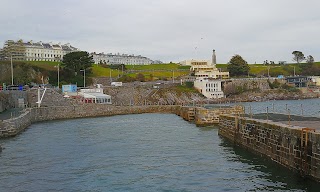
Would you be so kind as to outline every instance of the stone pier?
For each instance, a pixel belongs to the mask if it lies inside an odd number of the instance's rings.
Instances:
[[[292,126],[278,122],[273,122],[269,120],[261,120],[229,115],[221,115],[219,125],[219,135],[223,136],[236,144],[245,148],[252,152],[262,155],[271,160],[290,169],[297,171],[303,176],[309,177],[320,182],[320,133],[314,130],[316,129],[304,127]]]

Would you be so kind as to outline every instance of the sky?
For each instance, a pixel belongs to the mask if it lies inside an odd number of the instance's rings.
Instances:
[[[16,40],[21,39],[25,41],[63,43],[68,43],[84,51],[142,55],[154,60],[160,60],[164,62],[177,62],[188,59],[211,59],[212,49],[216,49],[217,63],[227,63],[235,54],[239,54],[249,63],[262,63],[266,60],[275,62],[282,61],[293,62],[292,52],[296,50],[303,52],[305,56],[312,55],[316,61],[320,61],[320,14],[319,10],[320,0],[184,0],[37,0],[0,0],[0,48],[7,39]]]

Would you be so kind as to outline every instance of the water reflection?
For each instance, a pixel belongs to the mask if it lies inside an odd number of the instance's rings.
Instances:
[[[236,145],[223,137],[219,136],[221,140],[219,146],[223,147],[223,150],[227,153],[232,153],[233,155],[227,158],[227,161],[236,162],[240,162],[246,164],[244,172],[250,171],[251,174],[255,174],[258,178],[252,178],[258,181],[261,179],[261,182],[257,182],[255,190],[260,191],[286,190],[295,191],[311,191],[318,192],[320,188],[320,183],[319,183],[307,178],[302,178],[299,174],[284,167],[260,155],[255,154],[249,151],[238,145]]]

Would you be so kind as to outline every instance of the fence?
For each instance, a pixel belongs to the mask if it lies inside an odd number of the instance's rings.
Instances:
[[[268,120],[276,122],[281,122],[287,124],[291,126],[299,126],[316,128],[320,128],[320,109],[318,100],[313,100],[317,102],[306,103],[304,104],[293,103],[290,100],[288,103],[282,102],[281,103],[277,102],[277,103],[273,102],[265,103],[265,105],[258,104],[252,103],[253,104],[247,103],[243,105],[245,110],[244,117],[248,117],[256,119],[261,119]]]
[[[0,86],[0,91],[26,91],[27,87],[26,89],[26,86],[19,85],[16,85],[12,86]]]

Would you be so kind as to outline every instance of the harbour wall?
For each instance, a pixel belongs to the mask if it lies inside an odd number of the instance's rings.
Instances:
[[[169,113],[179,115],[184,119],[191,122],[195,122],[197,126],[207,126],[217,124],[219,123],[219,115],[224,114],[237,114],[241,113],[243,109],[238,107],[207,109],[202,107],[171,105],[156,105],[134,106],[118,106],[98,104],[81,104],[83,105],[63,106],[45,107],[24,109],[19,116],[5,120],[0,120],[0,137],[6,137],[15,136],[33,123],[37,122],[53,120],[79,118],[90,117],[107,116],[131,114],[152,113]]]
[[[26,92],[22,91],[0,91],[0,113],[6,110],[11,108],[15,108],[19,107],[18,99],[22,99],[26,100],[27,99],[27,95]]]
[[[311,129],[299,127],[293,127],[285,124],[264,120],[260,120],[228,115],[221,115],[219,125],[219,135],[223,136],[236,144],[248,149],[248,150],[266,157],[271,160],[290,169],[297,171],[303,176],[309,177],[320,182],[320,134]]]
[[[8,137],[15,136],[33,123],[38,122],[51,120],[66,119],[78,118],[91,117],[108,116],[119,115],[131,114],[152,113],[168,113],[179,114],[179,110],[181,106],[170,105],[150,106],[117,106],[97,104],[84,104],[86,105],[66,106],[47,107],[33,108],[28,108],[23,111],[20,116],[2,121],[0,119],[0,137]]]

